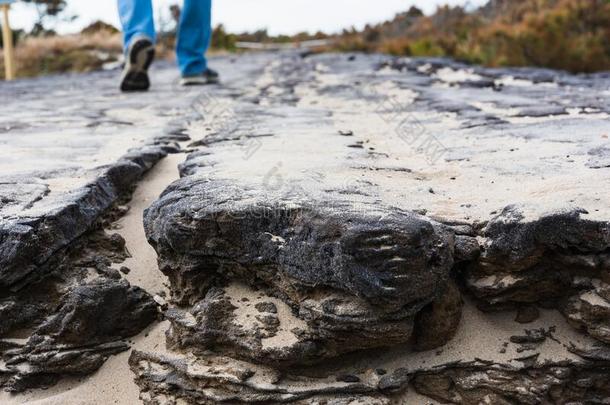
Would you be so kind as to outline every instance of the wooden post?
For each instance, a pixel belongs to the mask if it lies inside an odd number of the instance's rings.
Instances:
[[[0,4],[3,13],[2,32],[4,54],[5,76],[5,80],[13,80],[15,76],[15,67],[13,45],[13,40],[12,33],[9,22],[9,4]]]

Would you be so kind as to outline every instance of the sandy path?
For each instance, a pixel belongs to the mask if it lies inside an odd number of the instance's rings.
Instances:
[[[143,227],[143,211],[158,198],[160,194],[170,183],[179,178],[177,165],[184,160],[184,154],[172,154],[161,161],[139,182],[129,206],[131,210],[116,223],[120,228],[113,231],[120,234],[126,241],[126,246],[132,257],[128,258],[123,263],[113,266],[118,269],[124,265],[131,270],[125,277],[132,285],[136,285],[144,289],[153,295],[158,294],[162,291],[169,293],[164,284],[168,284],[167,278],[158,270],[156,253],[147,241]]]
[[[178,164],[184,160],[184,154],[173,154],[164,159],[151,169],[139,183],[129,204],[130,209],[126,215],[117,222],[119,228],[114,230],[125,238],[127,247],[132,257],[115,267],[127,266],[131,270],[129,274],[124,276],[131,284],[140,286],[153,295],[165,290],[165,277],[157,268],[155,250],[147,243],[142,222],[143,212],[169,184],[178,178]],[[64,379],[58,384],[46,390],[31,390],[23,394],[13,395],[4,392],[0,392],[0,404],[7,405],[17,404],[60,405],[83,405],[116,404],[132,405],[141,403],[138,397],[139,391],[133,380],[133,376],[128,365],[130,350],[115,356],[111,356],[97,372],[90,376],[83,378]],[[160,346],[165,346],[165,332],[168,327],[168,321],[163,321],[152,325],[141,333],[130,340],[133,348],[146,351],[158,351]]]

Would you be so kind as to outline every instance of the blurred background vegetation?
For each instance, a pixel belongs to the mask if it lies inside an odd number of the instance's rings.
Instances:
[[[573,72],[591,72],[610,69],[610,0],[493,0],[482,7],[469,13],[461,7],[439,7],[434,15],[425,16],[415,7],[389,21],[379,25],[366,27],[363,32],[344,32],[336,46],[340,50],[374,51],[406,56],[446,56],[473,63],[489,66],[535,66],[567,70]]]
[[[490,0],[486,5],[474,10],[447,6],[439,7],[433,15],[424,15],[416,6],[381,24],[367,26],[361,31],[351,28],[337,34],[313,33],[302,33],[292,36],[270,36],[265,29],[249,33],[228,33],[221,24],[213,29],[212,52],[240,52],[239,43],[283,44],[323,39],[327,42],[316,51],[343,51],[380,52],[400,56],[426,56],[451,57],[462,61],[489,66],[534,66],[566,70],[577,73],[610,70],[610,0]],[[102,22],[96,22],[85,28],[80,34],[60,36],[45,28],[47,21],[60,18],[69,19],[74,17],[64,15],[65,0],[26,0],[37,7],[39,18],[31,32],[15,31],[18,74],[23,77],[62,72],[83,71],[118,67],[121,59],[121,36],[116,28]],[[156,51],[161,58],[172,59],[180,8],[172,5],[167,20],[156,22],[160,33]],[[0,56],[0,72],[4,71]]]

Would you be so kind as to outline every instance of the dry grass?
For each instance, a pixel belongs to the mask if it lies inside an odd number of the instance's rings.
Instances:
[[[84,72],[101,68],[104,63],[116,61],[122,52],[121,39],[120,34],[113,34],[106,32],[99,32],[89,35],[76,35],[41,37],[29,37],[20,42],[15,49],[15,57],[18,77],[29,77],[53,73],[58,73],[71,71]],[[3,59],[0,58],[2,69],[2,75],[4,74]]]
[[[573,72],[590,72],[610,70],[610,0],[498,0],[472,13],[460,7],[439,7],[434,15],[417,17],[406,13],[397,15],[395,19],[379,25],[366,27],[362,32],[345,32],[337,38],[335,49],[342,50],[389,53],[394,55],[417,56],[447,56],[474,63],[490,66],[536,66],[567,70]]]
[[[102,30],[91,34],[80,34],[60,36],[38,37],[28,37],[19,42],[15,49],[15,55],[17,71],[17,77],[31,77],[48,74],[70,72],[86,72],[101,69],[104,64],[118,61],[122,53],[122,38],[120,33],[114,33]],[[165,44],[161,44],[156,47],[158,58],[171,58],[172,50]],[[0,54],[0,78],[4,79],[4,58]]]

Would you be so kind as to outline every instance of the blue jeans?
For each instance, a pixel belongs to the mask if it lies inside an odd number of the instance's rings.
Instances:
[[[184,0],[184,5],[182,9],[178,30],[176,49],[179,68],[183,76],[200,74],[207,69],[207,62],[205,55],[210,43],[211,35],[211,0]],[[121,23],[123,28],[124,44],[125,50],[136,35],[145,35],[155,41],[155,30],[153,17],[152,0],[118,0],[118,5]]]

